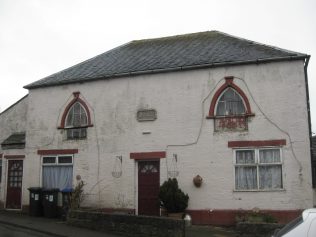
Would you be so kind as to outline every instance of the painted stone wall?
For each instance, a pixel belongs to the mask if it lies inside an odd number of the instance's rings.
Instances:
[[[28,173],[25,187],[41,185],[41,160],[36,150],[43,149],[80,149],[74,156],[74,177],[79,175],[86,184],[85,189],[86,196],[84,205],[99,208],[122,208],[137,209],[137,163],[129,157],[131,152],[167,151],[167,157],[160,160],[160,179],[161,183],[168,178],[168,171],[174,170],[173,154],[177,154],[176,168],[179,172],[178,179],[180,187],[190,196],[189,210],[238,209],[250,209],[255,208],[277,210],[297,210],[312,206],[313,202],[310,161],[306,100],[303,65],[303,61],[293,61],[244,66],[227,67],[138,76],[103,80],[87,83],[76,84],[30,90],[27,123],[27,149],[25,169]],[[282,149],[284,190],[269,192],[239,192],[234,190],[234,176],[233,149],[228,147],[228,141],[274,140],[285,139],[287,144]],[[243,90],[249,101],[254,116],[250,118],[247,132],[214,132],[214,120],[206,119],[212,98],[219,87],[225,83],[225,76],[233,76],[235,84]],[[84,140],[72,141],[66,140],[64,131],[58,128],[64,111],[76,91],[80,92],[80,97],[87,105],[90,110],[93,126],[88,128],[88,137]],[[137,122],[136,112],[143,109],[156,109],[158,118],[154,121]],[[122,156],[122,176],[118,178],[111,176],[117,156]],[[202,187],[196,188],[191,181],[198,173],[203,179]],[[28,196],[24,194],[23,203],[28,204]]]
[[[20,100],[0,114],[0,144],[12,134],[15,133],[26,132],[27,107],[28,109],[28,96],[25,96]],[[2,179],[0,193],[0,201],[4,203],[5,199],[6,178],[7,174],[6,175],[7,165],[7,161],[4,157],[4,155],[24,155],[24,149],[2,150],[0,145],[0,155],[2,155]]]

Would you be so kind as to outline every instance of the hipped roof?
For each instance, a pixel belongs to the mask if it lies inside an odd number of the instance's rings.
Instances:
[[[27,85],[23,88],[29,89],[75,83],[119,77],[144,74],[184,70],[232,65],[259,63],[265,62],[289,60],[304,60],[308,55],[254,42],[216,31],[203,32],[159,38],[132,41],[64,70]]]

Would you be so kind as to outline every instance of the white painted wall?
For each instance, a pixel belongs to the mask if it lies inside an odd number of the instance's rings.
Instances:
[[[26,96],[19,101],[11,107],[4,111],[0,115],[0,144],[6,139],[13,133],[26,132],[27,107],[28,109],[28,97]],[[6,188],[7,167],[8,163],[6,159],[2,158],[2,181],[0,185],[0,202],[5,202]],[[0,154],[7,155],[24,155],[24,149],[2,150],[0,145]]]
[[[250,209],[254,207],[281,210],[302,209],[313,206],[311,179],[310,159],[303,61],[292,61],[255,65],[227,67],[120,78],[77,84],[30,90],[27,124],[27,157],[25,167],[27,187],[40,185],[41,169],[40,157],[37,153],[37,149],[63,149],[78,148],[79,152],[74,159],[74,177],[79,174],[86,184],[85,189],[86,194],[85,206],[120,208],[118,197],[123,198],[127,208],[136,208],[136,191],[137,177],[135,161],[130,159],[129,154],[133,152],[167,151],[167,159],[161,159],[161,184],[167,177],[167,165],[171,163],[172,153],[178,154],[179,185],[190,196],[189,209]],[[286,139],[287,145],[282,148],[284,162],[283,166],[284,190],[271,192],[234,192],[234,179],[233,150],[227,146],[228,141],[237,140],[269,140],[271,139]],[[255,115],[249,123],[249,130],[245,132],[230,132],[214,133],[213,120],[206,119],[212,97],[218,88],[224,84],[224,76],[235,76],[234,83],[240,87],[248,97],[252,111]],[[93,127],[88,128],[88,139],[79,141],[66,141],[62,130],[58,129],[63,111],[72,98],[75,91],[80,91],[80,97],[88,104],[92,117]],[[136,117],[137,109],[157,109],[158,119],[152,122],[137,122]],[[121,178],[113,178],[111,174],[117,154],[123,156],[123,173]],[[192,182],[193,177],[198,174],[203,177],[202,188],[195,188]],[[202,125],[201,133],[196,145],[183,145],[196,142]],[[28,204],[28,196],[24,194],[23,203]],[[143,131],[149,131],[152,133],[144,135]]]

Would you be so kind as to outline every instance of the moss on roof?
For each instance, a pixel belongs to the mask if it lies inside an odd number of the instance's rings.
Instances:
[[[83,62],[57,73],[25,86],[24,88],[29,89],[73,83],[84,82],[103,79],[148,73],[157,73],[167,71],[175,71],[179,70],[231,65],[257,63],[279,60],[304,60],[308,55],[290,51],[262,44],[236,37],[217,31],[202,32],[151,39],[135,40]]]

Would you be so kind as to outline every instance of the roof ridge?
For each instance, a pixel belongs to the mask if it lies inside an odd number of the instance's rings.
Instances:
[[[265,44],[255,41],[251,40],[241,37],[229,34],[224,32],[218,31],[217,32],[229,37],[230,37],[244,41],[254,44],[255,44],[271,48],[277,50],[285,52],[291,54],[295,54],[299,56],[308,56],[308,54],[303,54],[299,52],[293,51],[286,49],[278,47],[273,45]]]
[[[182,37],[190,36],[194,35],[210,33],[218,33],[220,32],[215,30],[211,30],[209,31],[205,31],[190,33],[178,34],[169,36],[155,37],[151,38],[147,38],[135,40],[130,41],[129,43],[149,41],[160,40],[173,38]]]

